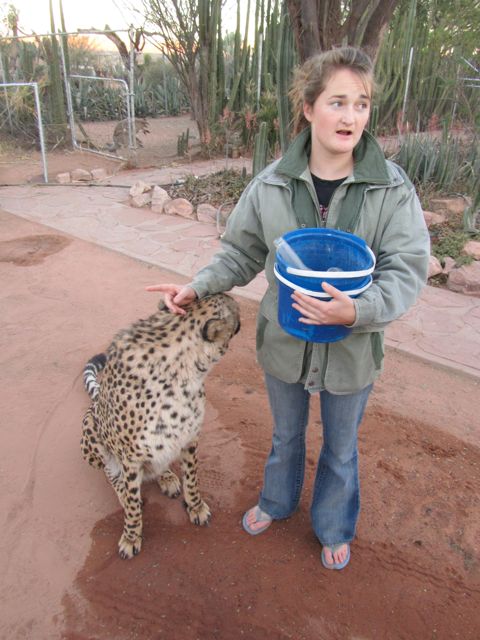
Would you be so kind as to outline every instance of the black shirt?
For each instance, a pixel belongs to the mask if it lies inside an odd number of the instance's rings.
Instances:
[[[320,211],[321,219],[325,222],[328,212],[328,206],[332,196],[337,187],[344,182],[345,178],[334,180],[325,180],[318,177],[311,173],[317,196],[320,206]]]

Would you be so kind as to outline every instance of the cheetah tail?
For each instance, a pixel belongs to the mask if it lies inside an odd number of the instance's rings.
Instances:
[[[97,379],[98,374],[104,369],[106,362],[106,355],[104,353],[93,356],[86,364],[83,371],[83,378],[85,389],[92,400],[96,400],[98,396],[100,385]]]

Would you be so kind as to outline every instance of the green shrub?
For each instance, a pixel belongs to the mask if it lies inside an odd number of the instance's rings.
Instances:
[[[462,253],[463,248],[470,237],[468,234],[461,232],[453,232],[441,238],[435,243],[432,242],[432,254],[439,259],[442,264],[446,257],[452,257],[458,266],[469,264],[473,261],[472,257]]]

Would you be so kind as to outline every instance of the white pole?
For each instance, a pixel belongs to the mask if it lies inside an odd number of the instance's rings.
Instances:
[[[411,74],[412,65],[414,49],[415,48],[411,47],[410,51],[408,67],[407,74],[406,84],[402,109],[401,124],[403,130],[407,101],[409,89]]]
[[[128,100],[130,107],[128,117],[129,144],[130,148],[136,150],[136,139],[135,116],[134,91],[134,77],[135,55],[134,43],[135,41],[135,31],[132,25],[129,31],[130,47],[130,58],[129,81],[129,91]]]
[[[66,62],[63,39],[60,35],[60,48],[63,72],[65,91],[66,98],[67,104],[67,113],[69,121],[70,127],[70,133],[72,141],[72,145],[75,147],[76,140],[75,135],[75,126],[70,82],[67,71]]]
[[[48,183],[48,175],[46,154],[45,147],[43,125],[41,114],[41,107],[38,87],[38,83],[32,83],[34,90],[36,107],[38,115],[38,126],[40,143],[42,158],[44,173],[44,179],[45,183]]]

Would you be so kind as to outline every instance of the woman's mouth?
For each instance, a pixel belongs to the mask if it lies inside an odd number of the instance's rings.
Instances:
[[[343,136],[348,137],[354,134],[353,133],[351,130],[350,130],[343,129],[335,131],[337,134]]]

